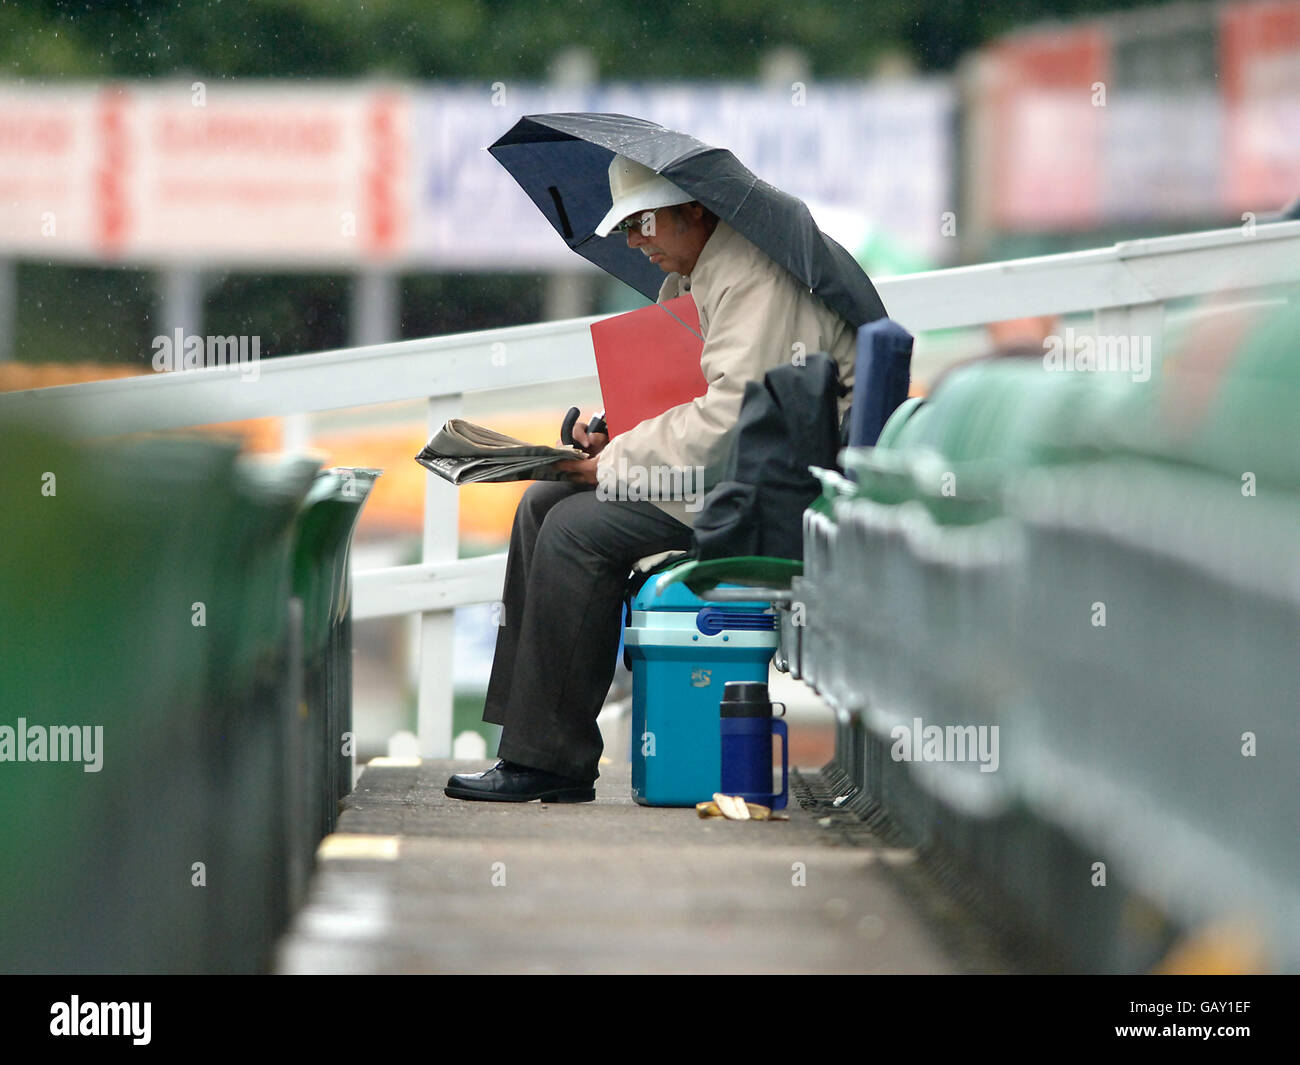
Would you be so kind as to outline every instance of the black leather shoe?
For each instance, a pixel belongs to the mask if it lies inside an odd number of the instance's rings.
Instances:
[[[571,803],[593,801],[595,797],[594,783],[565,777],[501,759],[491,770],[470,774],[455,774],[450,777],[444,791],[447,796],[469,800],[509,802],[526,802],[534,800],[558,803]]]

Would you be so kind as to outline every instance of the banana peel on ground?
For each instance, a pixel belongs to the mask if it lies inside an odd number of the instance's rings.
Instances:
[[[769,807],[748,802],[738,796],[731,796],[720,793],[715,793],[712,800],[695,804],[699,818],[722,818],[741,821],[788,820],[788,815],[774,814]]]

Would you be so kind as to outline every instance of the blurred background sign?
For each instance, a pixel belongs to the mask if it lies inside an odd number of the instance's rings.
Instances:
[[[1300,136],[1300,5],[1291,0],[1268,3],[1224,6],[1221,13],[1222,71],[1223,92],[1230,118],[1225,146],[1226,194],[1235,209],[1253,210],[1259,202],[1286,203],[1300,195]]]
[[[305,89],[289,83],[175,84],[9,88],[0,95],[0,177],[4,190],[0,251],[56,257],[157,262],[355,265],[368,262],[400,262],[442,269],[541,269],[581,265],[484,149],[524,114],[563,110],[611,111],[644,117],[729,148],[769,183],[855,218],[885,219],[901,243],[932,254],[939,252],[938,216],[949,202],[951,87],[941,82],[879,88],[860,85],[819,86],[808,98],[753,86],[614,86],[593,90],[503,86],[497,94],[478,87],[344,86]]]
[[[101,141],[103,116],[99,103],[99,92],[92,88],[30,88],[0,87],[0,242],[8,253],[93,258],[98,253],[96,226],[103,183]]]
[[[189,86],[135,92],[126,166],[131,218],[124,247],[143,258],[200,257],[224,260],[353,261],[388,257],[400,250],[409,182],[406,161],[408,93],[359,85],[324,89],[304,89],[283,85],[212,86],[199,107]]]
[[[347,263],[389,257],[400,251],[408,229],[404,216],[409,195],[408,92],[355,86],[307,90],[288,85],[117,84],[101,87],[7,89],[0,93],[0,179],[7,194],[1,207],[3,249],[52,257],[232,263]]]

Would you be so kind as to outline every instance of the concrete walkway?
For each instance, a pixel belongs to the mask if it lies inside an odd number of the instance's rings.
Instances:
[[[281,973],[945,973],[967,968],[942,948],[925,918],[903,897],[915,875],[913,852],[885,847],[863,833],[836,831],[842,813],[815,805],[817,775],[799,781],[805,808],[792,801],[788,822],[701,821],[693,810],[646,808],[630,801],[629,766],[603,766],[595,803],[567,805],[473,803],[446,798],[441,790],[450,772],[476,770],[493,764],[440,761],[388,765],[381,760],[368,766],[347,802],[337,833],[323,842],[309,897],[280,946],[277,968]]]

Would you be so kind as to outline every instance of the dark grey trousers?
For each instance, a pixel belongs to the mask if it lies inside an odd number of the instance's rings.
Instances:
[[[615,672],[624,594],[633,562],[657,551],[690,547],[692,529],[645,501],[599,500],[593,487],[569,482],[537,481],[526,490],[517,508],[510,540],[500,622],[483,720],[504,726],[498,751],[500,758],[582,780],[595,780],[603,744],[596,722]]]

